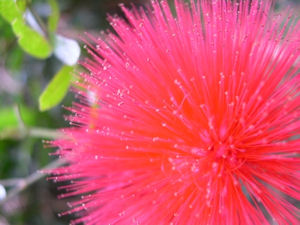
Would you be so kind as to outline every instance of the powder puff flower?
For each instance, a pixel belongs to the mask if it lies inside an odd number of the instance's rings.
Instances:
[[[167,2],[153,0],[147,9],[128,8],[121,6],[127,19],[110,16],[109,21],[115,31],[103,34],[103,38],[88,37],[88,51],[91,57],[82,63],[88,72],[79,74],[80,81],[76,85],[77,101],[69,109],[73,114],[67,118],[73,126],[63,131],[70,138],[53,141],[53,145],[58,147],[56,154],[68,161],[69,165],[52,171],[55,181],[72,181],[63,188],[67,191],[60,197],[81,196],[70,204],[71,209],[67,213],[74,213],[78,216],[72,223],[98,224],[193,225],[249,225],[270,224],[270,217],[278,224],[299,224],[299,209],[292,203],[300,199],[300,142],[299,138],[300,130],[300,79],[299,68],[300,24],[287,12],[276,16],[272,11],[272,4],[268,1],[251,0],[241,1],[212,1],[198,0],[185,4],[181,1],[175,1],[175,9],[173,13]]]

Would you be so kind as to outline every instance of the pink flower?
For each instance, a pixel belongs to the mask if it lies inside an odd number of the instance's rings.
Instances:
[[[240,3],[222,0],[212,1],[199,0],[187,6],[180,1],[175,1],[176,17],[172,13],[166,1],[152,1],[148,10],[122,8],[127,20],[116,17],[108,18],[115,32],[108,32],[103,39],[90,37],[88,51],[92,57],[81,64],[89,71],[80,75],[82,82],[77,83],[78,100],[69,110],[74,113],[68,119],[73,126],[64,130],[69,139],[55,140],[54,145],[60,147],[56,154],[70,162],[69,166],[54,170],[54,180],[72,182],[64,187],[67,192],[60,197],[82,196],[70,204],[72,208],[67,213],[75,213],[79,216],[72,223],[98,224],[193,225],[252,225],[269,224],[268,218],[272,218],[279,224],[299,224],[299,210],[291,201],[300,200],[300,139],[296,135],[300,135],[300,78],[299,70],[300,22],[291,22],[292,18],[288,13],[273,15],[270,1],[247,0]]]

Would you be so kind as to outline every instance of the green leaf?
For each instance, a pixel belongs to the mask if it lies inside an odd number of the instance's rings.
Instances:
[[[48,0],[48,2],[51,8],[51,14],[48,19],[48,27],[49,33],[52,33],[56,31],[58,24],[60,15],[59,8],[58,4],[56,0]]]
[[[25,12],[27,5],[27,0],[16,0],[17,7],[18,7],[20,11]]]
[[[0,40],[5,39],[5,43],[10,41],[14,39],[15,36],[10,25],[5,19],[0,16],[0,30],[1,34],[0,36]],[[2,49],[0,50],[4,50],[2,45]]]
[[[0,13],[3,17],[6,20],[10,23],[12,23],[16,18],[21,19],[22,19],[22,14],[20,10],[18,8],[14,0],[0,0]]]
[[[21,12],[25,12],[27,5],[27,0],[17,0],[17,2],[16,2],[18,7]]]
[[[36,31],[26,25],[22,19],[15,19],[12,23],[12,27],[15,34],[18,38],[18,42],[24,51],[33,56],[37,58],[44,59],[48,57],[52,52],[52,48],[46,39],[40,34]]]
[[[62,68],[54,77],[50,82],[39,98],[39,107],[40,111],[45,111],[59,104],[66,94],[70,85],[71,79],[72,79],[72,75],[73,67],[69,66],[63,66]]]

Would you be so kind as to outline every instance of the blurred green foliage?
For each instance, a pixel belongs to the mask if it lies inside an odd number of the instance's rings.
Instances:
[[[61,69],[54,77],[48,85],[45,90],[42,94],[39,99],[39,107],[41,111],[44,111],[50,109],[58,104],[63,97],[64,97],[68,90],[72,76],[73,67],[69,66],[63,66]]]
[[[53,161],[56,157],[49,157],[49,153],[54,149],[44,148],[43,141],[51,138],[57,129],[69,125],[63,120],[63,115],[68,114],[60,105],[66,105],[70,106],[73,98],[71,94],[67,94],[72,79],[72,72],[80,54],[80,48],[75,46],[79,44],[79,37],[86,31],[95,35],[101,30],[109,28],[106,19],[107,13],[117,13],[121,15],[118,6],[119,0],[86,1],[74,0],[0,0],[0,134],[0,181],[4,186],[8,194],[17,186],[19,181],[30,176]],[[57,185],[42,178],[11,198],[4,202],[0,202],[0,224],[27,225],[43,224],[47,225],[68,224],[69,220],[68,216],[61,218],[57,216],[59,212],[67,210],[66,200],[57,200],[58,191]],[[142,0],[131,1],[139,5]]]
[[[66,94],[72,80],[72,71],[80,53],[80,47],[76,48],[79,37],[85,31],[95,35],[109,27],[106,18],[107,13],[123,15],[118,7],[119,3],[145,4],[147,0],[46,0],[0,0],[0,114],[0,180],[6,182],[5,188],[8,193],[12,190],[17,182],[16,178],[25,178],[47,165],[56,158],[47,156],[51,149],[44,149],[42,140],[51,138],[56,129],[69,125],[63,120],[63,115],[68,113],[58,103],[70,106],[73,98],[71,94]],[[69,217],[58,218],[57,213],[67,210],[66,200],[57,200],[58,193],[56,184],[41,179],[7,201],[0,203],[0,225],[11,225],[51,225],[68,224]],[[278,7],[284,7],[288,4],[292,5],[294,9],[300,11],[300,0],[283,0],[278,2]],[[39,136],[38,131],[44,130]]]

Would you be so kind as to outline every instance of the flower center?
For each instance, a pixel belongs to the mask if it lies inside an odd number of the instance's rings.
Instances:
[[[215,156],[217,159],[221,158],[225,158],[223,159],[227,158],[229,153],[230,153],[229,146],[226,144],[220,143],[222,144],[217,144],[212,147],[213,152],[214,150]]]

